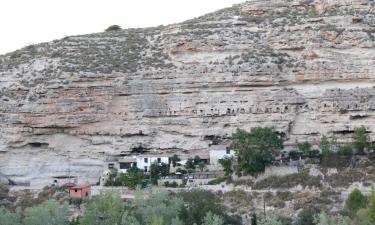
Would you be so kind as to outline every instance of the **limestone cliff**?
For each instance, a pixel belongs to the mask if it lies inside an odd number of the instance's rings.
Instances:
[[[209,144],[218,144],[226,140],[236,128],[249,129],[256,126],[274,126],[284,137],[287,145],[306,140],[318,142],[322,134],[336,134],[343,142],[349,138],[354,127],[365,125],[375,140],[375,88],[375,2],[370,0],[261,0],[247,2],[178,24],[142,29],[132,29],[70,37],[27,47],[0,57],[0,172],[16,181],[51,181],[53,176],[71,173],[91,182],[98,179],[108,155],[144,150],[154,152],[190,151],[194,150],[207,151]]]

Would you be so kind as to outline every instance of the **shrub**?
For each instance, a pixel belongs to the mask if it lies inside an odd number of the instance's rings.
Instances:
[[[302,185],[304,187],[321,187],[321,177],[310,176],[307,172],[303,172],[299,173],[296,173],[283,176],[271,176],[257,182],[253,185],[253,188],[256,189],[279,188],[290,188],[294,187],[298,185]]]
[[[352,146],[350,145],[342,145],[344,146],[340,146],[338,151],[337,154],[340,155],[349,156],[353,155],[353,153]]]
[[[358,152],[359,153],[363,153],[364,149],[368,147],[369,147],[369,139],[370,141],[369,135],[368,135],[365,127],[363,126],[359,128],[355,128],[353,136],[353,143]]]
[[[304,209],[298,214],[298,216],[297,220],[296,225],[315,225],[315,219],[314,219],[318,212],[318,210],[312,207],[308,207]]]
[[[165,187],[176,188],[178,187],[178,185],[176,181],[171,182],[171,183],[167,181],[163,183],[165,184],[164,185]]]
[[[346,201],[346,207],[349,212],[352,216],[356,214],[358,210],[362,208],[366,208],[367,204],[367,197],[362,194],[358,189],[356,189],[351,192]]]
[[[108,32],[114,31],[118,31],[122,30],[121,26],[117,25],[113,25],[109,26],[105,31]]]
[[[223,183],[225,180],[226,182],[226,177],[219,177],[217,178],[216,178],[208,182],[208,185],[217,185]]]

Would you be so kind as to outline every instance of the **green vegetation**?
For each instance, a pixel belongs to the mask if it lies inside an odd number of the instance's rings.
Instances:
[[[114,171],[110,174],[105,186],[126,186],[130,188],[130,189],[134,189],[139,186],[142,186],[144,182],[145,177],[144,176],[143,171],[139,170],[136,166],[132,166],[134,167],[129,168],[127,172],[128,173],[119,173],[116,171]]]
[[[108,32],[114,31],[118,31],[122,30],[121,26],[117,25],[113,25],[109,26],[105,31]]]
[[[362,127],[356,128],[354,129],[353,140],[353,144],[356,149],[358,153],[363,154],[365,149],[369,147],[370,145],[369,140],[370,140],[365,127],[363,125]]]
[[[61,204],[54,200],[48,200],[43,203],[37,206],[25,208],[22,212],[20,208],[14,212],[11,212],[4,208],[0,208],[0,225],[68,225],[69,221],[67,220],[68,210],[67,204]]]
[[[220,165],[223,167],[225,174],[225,176],[231,176],[233,173],[233,160],[235,160],[231,157],[229,157],[225,156],[224,158],[220,159],[219,160]]]
[[[167,176],[169,173],[169,165],[168,165],[164,163],[159,164],[155,163],[153,163],[150,168],[150,177],[152,184],[157,185],[158,183],[158,179],[162,176]]]
[[[227,178],[225,177],[220,177],[216,178],[208,182],[208,185],[217,185],[223,183],[225,181],[226,181]]]
[[[306,172],[299,172],[301,173],[296,173],[283,176],[271,176],[257,182],[253,185],[254,190],[255,189],[259,189],[280,188],[285,188],[285,189],[294,187],[298,185],[302,185],[304,187],[321,187],[321,177],[317,177],[311,176]]]
[[[353,216],[354,215],[358,212],[359,209],[366,208],[368,202],[367,197],[362,194],[358,189],[356,189],[351,192],[346,201],[346,208],[349,212],[349,214]]]
[[[270,164],[273,159],[273,154],[282,147],[282,141],[281,137],[277,134],[273,128],[264,128],[258,127],[253,129],[249,132],[237,128],[236,132],[232,136],[232,142],[231,147],[236,153],[238,164],[237,172],[240,174],[246,174],[255,175],[259,173],[264,171],[266,166]]]

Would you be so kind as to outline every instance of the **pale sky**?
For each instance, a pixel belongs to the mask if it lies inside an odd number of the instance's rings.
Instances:
[[[180,22],[223,8],[231,6],[237,3],[245,2],[245,0],[0,0],[0,54],[10,52],[30,44],[36,44],[42,42],[50,41],[72,35],[85,34],[102,31],[110,25],[117,24],[124,28],[147,27],[151,26],[164,25]]]

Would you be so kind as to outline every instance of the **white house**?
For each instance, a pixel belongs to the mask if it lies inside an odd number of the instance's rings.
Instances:
[[[168,165],[169,163],[169,158],[168,156],[158,155],[138,155],[136,159],[136,164],[139,169],[144,170],[144,172],[148,172],[152,164],[156,163],[160,165],[161,164],[163,163]]]
[[[224,145],[214,145],[210,146],[210,153],[209,151],[210,159],[210,164],[213,165],[217,165],[219,164],[219,160],[224,158],[227,157],[234,157],[234,151],[230,149],[229,148],[228,146]]]
[[[132,166],[136,166],[139,169],[143,170],[144,172],[148,172],[151,166],[151,165],[155,163],[160,164],[164,163],[165,164],[169,164],[169,158],[168,156],[158,155],[136,155],[138,156],[123,157],[125,158],[119,160],[118,163],[119,164],[118,168],[119,172],[126,173],[128,169],[132,167]]]

